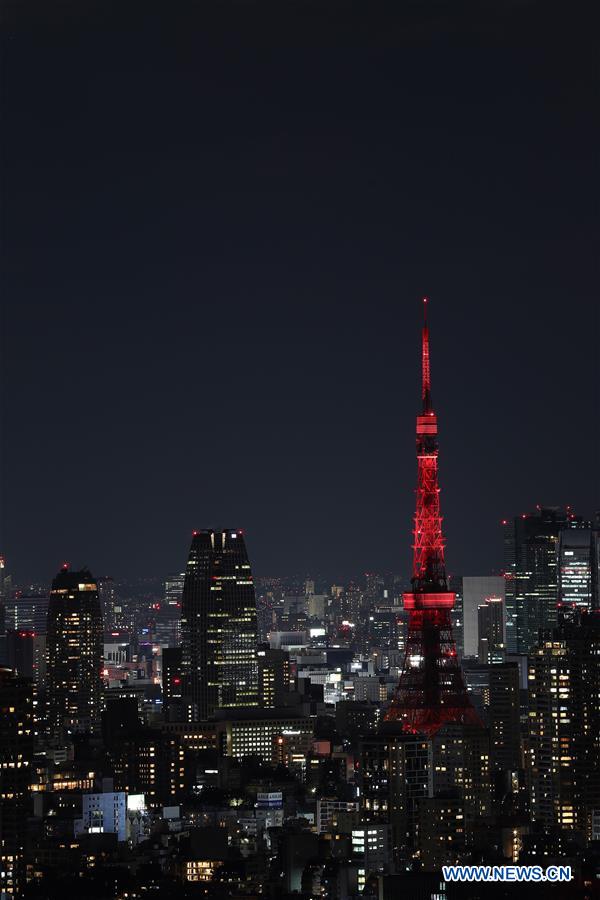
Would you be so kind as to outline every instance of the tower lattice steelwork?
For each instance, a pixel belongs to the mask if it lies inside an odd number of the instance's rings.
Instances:
[[[429,348],[429,334],[426,315],[427,300],[424,299],[424,323],[422,335],[422,412],[416,419],[416,435],[418,475],[414,529],[412,592],[403,594],[404,608],[409,612],[408,631],[404,666],[394,698],[385,718],[387,723],[398,722],[405,732],[431,736],[446,722],[480,725],[480,721],[467,694],[452,632],[451,615],[456,595],[449,590],[444,558],[444,542],[439,498],[438,469],[437,419],[432,407]]]

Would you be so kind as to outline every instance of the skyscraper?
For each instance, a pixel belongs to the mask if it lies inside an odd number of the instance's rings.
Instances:
[[[592,576],[593,544],[593,533],[591,529],[585,528],[570,528],[560,532],[558,551],[558,571],[559,589],[558,593],[559,601],[563,605],[576,607],[581,610],[588,610],[592,608]]]
[[[70,730],[95,730],[99,723],[101,708],[101,677],[103,646],[102,617],[97,585],[89,570],[71,571],[66,563],[52,582],[47,623],[47,673],[48,725],[51,731],[65,727]]]
[[[587,841],[593,839],[593,819],[600,807],[600,771],[598,765],[600,749],[600,614],[591,612],[543,633],[529,660],[529,718],[530,740],[529,770],[533,819],[543,825],[546,832],[554,829],[579,831]]]
[[[476,656],[478,652],[478,611],[480,606],[490,598],[499,598],[504,606],[505,592],[505,579],[501,576],[466,576],[462,578],[463,598],[463,610],[464,656]]]
[[[166,722],[177,721],[183,718],[182,709],[182,679],[181,675],[182,661],[182,650],[180,646],[170,648],[163,648],[162,655],[162,686],[163,714]]]
[[[17,591],[14,595],[6,600],[4,604],[6,612],[6,628],[17,630],[29,630],[39,634],[45,634],[46,630],[49,600],[48,593],[32,594],[27,594]]]
[[[96,579],[102,614],[103,626],[107,632],[111,631],[117,627],[115,615],[115,607],[119,606],[117,598],[115,584],[114,580],[112,576],[101,576]]]
[[[256,604],[252,575],[243,535],[238,529],[194,531],[185,576],[182,603],[182,669],[184,697],[189,721],[202,721],[213,716],[217,708],[258,706],[257,627]]]
[[[495,650],[503,646],[504,642],[503,634],[504,630],[503,601],[498,597],[488,597],[485,602],[478,607],[478,654],[480,662],[488,662],[489,651]]]
[[[181,603],[185,579],[185,572],[181,573],[172,573],[168,575],[165,580],[164,597],[166,605],[178,607]]]
[[[555,626],[558,621],[557,607],[559,586],[558,569],[558,551],[561,532],[570,529],[587,529],[590,525],[567,511],[563,512],[558,507],[541,507],[531,514],[525,514],[503,522],[504,532],[506,586],[506,642],[508,652],[527,654],[536,644],[541,630]]]

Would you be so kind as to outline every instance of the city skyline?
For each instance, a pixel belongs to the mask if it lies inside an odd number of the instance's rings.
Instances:
[[[0,900],[52,900],[77,894],[97,900],[355,900],[600,897],[600,461],[597,272],[597,32],[581,13],[549,1],[222,0],[177,4],[7,0],[2,14],[2,147],[0,384]]]

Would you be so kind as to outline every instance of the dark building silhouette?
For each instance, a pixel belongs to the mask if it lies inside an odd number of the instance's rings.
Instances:
[[[134,720],[129,727],[123,727],[119,734],[118,723],[113,720],[106,732],[106,745],[111,774],[114,779],[115,790],[146,795],[146,804],[153,809],[181,801],[189,790],[185,777],[185,750],[176,734],[140,725],[139,720]]]
[[[5,646],[3,663],[20,675],[30,678],[34,678],[35,668],[35,634],[30,631],[21,630],[21,631],[8,630],[5,635]]]
[[[283,705],[290,690],[290,662],[289,653],[281,649],[272,649],[266,644],[260,646],[258,650],[258,665],[259,697],[262,708],[276,708]]]
[[[163,715],[165,721],[181,721],[183,716],[182,666],[182,650],[180,646],[171,648],[163,648],[162,655],[162,687]]]
[[[490,761],[493,772],[514,772],[522,768],[520,722],[519,667],[515,662],[496,663],[491,665],[470,662],[466,664],[465,675],[469,690],[477,708],[490,730]]]
[[[257,633],[256,601],[250,565],[242,533],[234,528],[219,531],[205,530],[194,532],[186,571],[182,601],[182,667],[184,698],[188,721],[202,721],[212,716],[218,708],[253,706],[258,704]]]
[[[47,623],[47,676],[48,725],[51,732],[61,728],[80,731],[93,731],[99,726],[101,708],[103,639],[102,617],[97,585],[89,570],[72,571],[65,565],[52,583]]]
[[[503,646],[504,616],[504,604],[501,598],[490,597],[483,603],[478,606],[478,655],[480,662],[487,664],[490,651],[496,650]]]
[[[0,666],[0,895],[4,897],[20,893],[25,884],[24,857],[27,834],[28,817],[30,813],[30,787],[32,772],[34,730],[33,719],[33,681],[18,675],[11,669]]]
[[[100,602],[104,629],[109,632],[117,629],[117,620],[115,616],[115,609],[118,605],[115,583],[112,576],[100,576],[96,580]]]

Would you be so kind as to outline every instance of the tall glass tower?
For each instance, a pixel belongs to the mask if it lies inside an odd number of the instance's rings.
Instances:
[[[559,574],[559,545],[561,532],[574,529],[587,529],[591,526],[580,517],[555,507],[542,507],[530,514],[524,514],[511,520],[504,520],[505,573],[506,581],[506,636],[507,650],[511,653],[527,654],[537,643],[540,630],[554,627],[558,624]]]
[[[69,730],[92,731],[98,726],[101,712],[101,675],[103,651],[103,632],[101,606],[96,582],[89,570],[71,571],[66,564],[53,581],[48,609],[47,628],[47,649],[48,724],[51,732],[64,727]]]
[[[182,601],[182,670],[184,694],[188,721],[203,721],[214,715],[216,709],[258,705],[257,629],[256,601],[251,569],[242,532],[234,529],[215,530],[194,531],[185,577]]]
[[[559,570],[559,602],[569,607],[576,607],[583,610],[588,610],[592,608],[592,584],[593,534],[591,529],[581,527],[562,531],[560,535],[558,552]]]

